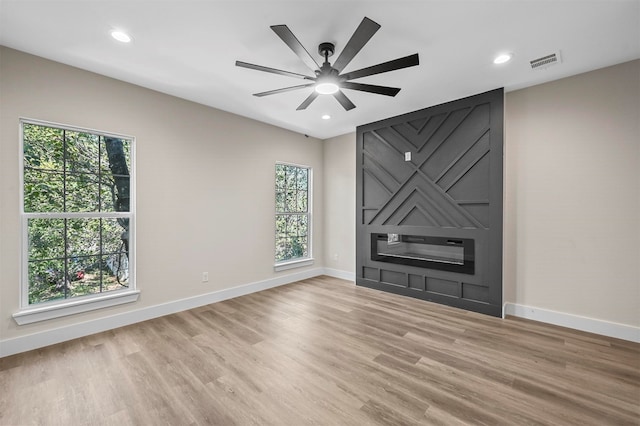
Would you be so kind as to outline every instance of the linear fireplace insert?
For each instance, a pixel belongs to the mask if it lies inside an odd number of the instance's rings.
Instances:
[[[379,233],[371,233],[371,260],[401,264],[468,274],[475,274],[474,239],[456,238]]]

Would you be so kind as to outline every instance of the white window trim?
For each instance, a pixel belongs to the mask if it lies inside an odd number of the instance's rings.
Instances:
[[[75,314],[137,301],[139,296],[140,290],[123,289],[92,295],[78,297],[69,299],[65,299],[64,303],[54,302],[46,302],[35,305],[32,307],[22,309],[12,316],[18,325],[23,325],[33,323]]]
[[[314,264],[313,251],[313,169],[311,166],[298,164],[294,163],[277,161],[275,165],[285,165],[308,169],[307,194],[308,236],[307,235],[308,252],[308,256],[303,258],[297,258],[275,263],[274,266],[274,271],[276,272],[303,267],[312,265]],[[274,225],[275,223],[275,216],[284,213],[276,211],[275,204],[275,178],[273,191],[274,197]],[[274,239],[273,247],[275,247],[275,241]]]
[[[310,257],[305,258],[299,258],[282,262],[277,263],[274,265],[274,269],[276,272],[291,269],[307,266],[314,265],[314,258]]]
[[[12,315],[18,325],[28,324],[32,323],[137,301],[140,291],[136,290],[136,269],[135,265],[136,241],[136,225],[135,221],[136,203],[136,186],[135,177],[136,161],[135,157],[136,149],[135,137],[111,132],[28,118],[19,118],[19,174],[20,184],[19,205],[21,220],[21,229],[22,243],[20,261],[21,267],[19,311]],[[130,157],[130,212],[61,213],[25,213],[24,208],[24,145],[23,124],[30,124],[60,128],[72,131],[92,133],[105,136],[131,140]],[[28,218],[52,218],[80,218],[84,217],[99,218],[112,218],[125,217],[130,219],[129,239],[129,282],[127,288],[101,293],[60,300],[45,302],[29,306],[28,259],[28,247],[27,224]]]

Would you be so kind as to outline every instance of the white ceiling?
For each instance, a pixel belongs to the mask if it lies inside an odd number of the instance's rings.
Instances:
[[[322,139],[355,131],[356,126],[500,87],[509,91],[635,59],[640,58],[640,1],[514,0],[490,1],[431,0],[413,1],[298,1],[92,0],[0,0],[0,44],[74,66]],[[258,98],[253,93],[301,84],[298,79],[236,67],[236,60],[307,74],[308,69],[271,29],[271,25],[286,24],[312,55],[316,55],[318,43],[328,41],[336,44],[336,58],[365,15],[383,26],[344,71],[354,70],[415,53],[420,55],[420,66],[363,78],[357,82],[402,87],[396,98],[348,90],[344,93],[358,106],[347,113],[331,95],[320,96],[306,111],[295,111],[312,90],[307,89]],[[562,63],[543,70],[530,70],[529,61],[557,51],[561,52]],[[112,29],[123,29],[132,35],[134,41],[127,45],[116,42],[108,35]],[[504,51],[514,53],[513,61],[502,65],[492,64],[493,56]],[[321,120],[322,114],[331,114],[332,120]]]

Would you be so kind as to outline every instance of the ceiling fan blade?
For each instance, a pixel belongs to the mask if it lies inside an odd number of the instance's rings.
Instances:
[[[344,74],[339,77],[349,80],[355,79],[363,77],[387,72],[414,66],[419,64],[419,58],[417,53],[408,56],[379,64]]]
[[[254,64],[244,62],[240,61],[236,61],[235,65],[237,66],[255,70],[267,72],[297,78],[306,79],[310,80],[315,78],[297,73],[272,68]]]
[[[270,27],[287,45],[310,69],[314,71],[321,68],[286,25],[275,25]]]
[[[343,69],[348,65],[355,56],[378,30],[381,26],[369,18],[365,17],[360,24],[332,66],[340,72]]]
[[[294,86],[268,91],[257,93],[254,94],[254,96],[260,97],[281,93],[301,89],[312,86],[316,83],[310,83],[308,84]]]
[[[333,95],[343,107],[344,109],[348,111],[354,108],[355,108],[355,106],[340,89],[339,91],[333,94]]]
[[[316,99],[319,94],[314,90],[297,108],[296,110],[303,110],[305,109]]]
[[[373,85],[365,84],[350,82],[344,82],[340,84],[340,88],[346,89],[357,90],[372,93],[389,96],[394,96],[402,89],[392,87]]]

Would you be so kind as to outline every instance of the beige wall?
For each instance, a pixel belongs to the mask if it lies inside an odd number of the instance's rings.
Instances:
[[[640,61],[635,61],[509,93],[506,96],[504,289],[506,302],[638,327],[640,323],[640,129]],[[344,206],[334,212],[328,211],[325,223],[329,224],[325,240],[327,265],[333,250],[353,246],[353,232],[349,226],[353,223],[352,204],[346,197],[353,184],[343,180],[354,173],[355,162],[336,163],[354,155],[356,139],[353,134],[326,141],[325,155],[327,203]],[[354,262],[337,264],[335,267],[355,273]],[[341,175],[327,172],[333,161]],[[343,193],[334,194],[333,187]],[[338,227],[349,232],[337,232]]]
[[[324,140],[324,155],[325,193],[324,197],[325,213],[325,266],[340,271],[346,271],[353,275],[355,270],[355,194],[356,189],[355,178],[356,150],[355,133]]]
[[[640,327],[640,62],[634,61],[509,93],[506,97],[505,240],[505,301],[628,325]]]
[[[279,276],[291,272],[273,273],[273,164],[277,160],[314,166],[314,266],[355,274],[355,133],[322,141],[5,48],[0,48],[0,341]],[[640,323],[640,60],[509,93],[506,97],[505,183],[505,301],[514,303],[639,327]],[[137,138],[138,288],[143,292],[137,303],[20,327],[10,317],[18,309],[19,245],[18,117],[25,117],[132,135]],[[199,282],[203,270],[211,273],[208,285]]]
[[[323,267],[323,146],[322,141],[122,82],[5,48],[0,49],[0,341],[75,323],[103,317],[297,272],[299,269],[277,273],[273,272],[274,240],[274,163],[279,160],[314,167],[314,265],[305,269]],[[19,327],[10,316],[18,310],[19,296],[20,233],[19,228],[19,116],[135,136],[137,146],[137,283],[142,295],[136,303]],[[209,271],[210,283],[201,283],[201,273]]]

